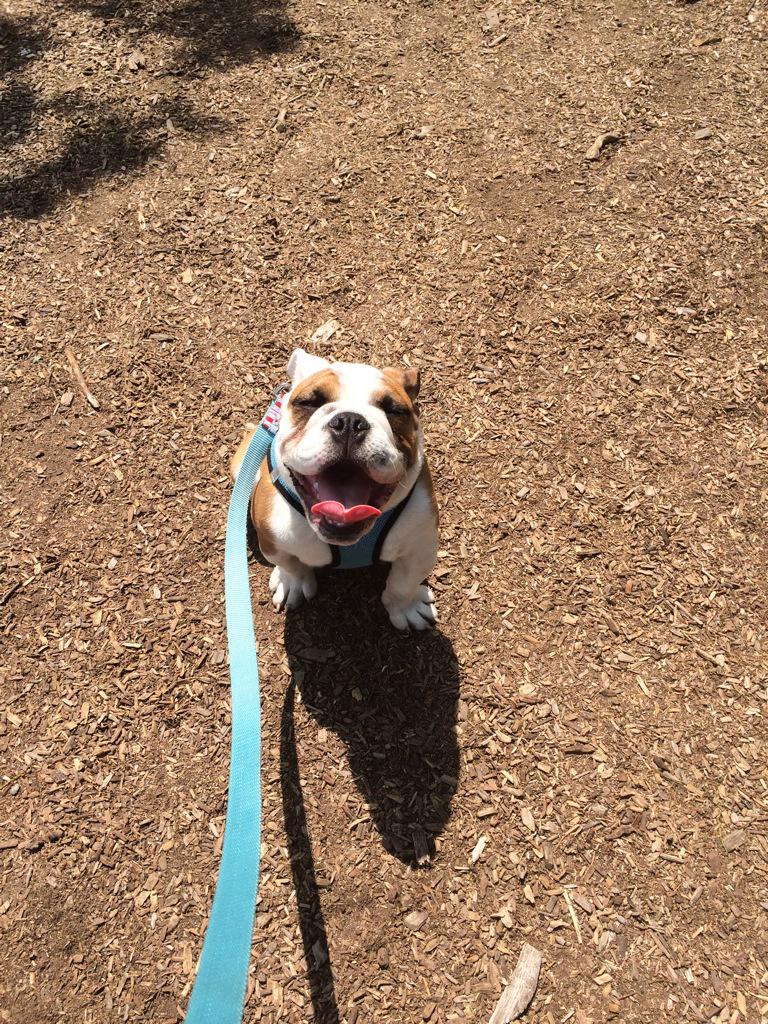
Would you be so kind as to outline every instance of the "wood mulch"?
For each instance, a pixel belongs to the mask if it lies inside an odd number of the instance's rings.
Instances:
[[[262,876],[246,1022],[487,1024],[526,942],[544,955],[537,992],[525,1019],[540,1024],[755,1022],[768,1019],[768,676],[768,425],[768,176],[764,110],[768,99],[768,6],[764,0],[468,3],[152,0],[15,0],[0,11],[0,622],[0,1022],[180,1022],[189,996],[218,866],[226,798],[230,722],[221,573],[229,455],[246,421],[260,415],[296,343],[327,355],[422,368],[424,426],[440,497],[439,632],[400,638],[380,608],[381,573],[328,577],[312,605],[286,619],[271,613],[265,567],[253,562],[254,610],[264,691],[264,823]]]

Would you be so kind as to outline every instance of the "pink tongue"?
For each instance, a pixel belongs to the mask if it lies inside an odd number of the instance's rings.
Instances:
[[[326,516],[340,524],[352,524],[381,515],[379,509],[369,504],[373,484],[364,472],[341,463],[321,473],[316,479],[316,496],[318,500],[312,507],[311,511],[316,514]]]
[[[368,518],[381,516],[380,510],[367,504],[360,504],[347,508],[338,501],[327,500],[316,503],[311,509],[312,513],[328,517],[345,524],[355,523]]]

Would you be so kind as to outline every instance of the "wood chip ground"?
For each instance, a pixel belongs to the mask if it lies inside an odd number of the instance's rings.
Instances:
[[[176,1023],[186,1006],[218,866],[225,809],[230,724],[221,573],[229,455],[247,421],[260,415],[297,342],[324,354],[422,368],[422,414],[444,522],[437,572],[441,631],[404,639],[392,633],[378,603],[381,574],[328,578],[313,606],[285,620],[270,611],[266,569],[254,561],[255,622],[264,688],[264,833],[261,888],[246,1023],[486,1024],[526,941],[544,954],[537,992],[525,1019],[540,1024],[755,1022],[768,1018],[767,882],[768,362],[768,173],[764,123],[768,85],[768,8],[762,0],[471,3],[151,0],[15,0],[0,11],[0,613],[0,1021],[18,1024]],[[606,131],[620,137],[591,162],[583,154]]]

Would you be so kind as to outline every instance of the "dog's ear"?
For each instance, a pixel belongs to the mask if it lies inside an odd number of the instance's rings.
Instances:
[[[299,347],[293,351],[288,363],[288,371],[293,388],[308,376],[327,368],[331,365],[327,360],[309,353]]]
[[[420,390],[420,373],[417,369],[411,368],[402,369],[398,368],[389,367],[382,371],[386,374],[390,374],[400,381],[400,383],[412,402],[415,402]]]
[[[403,386],[406,392],[412,401],[415,401],[420,391],[420,370],[409,367],[402,372],[403,382]]]

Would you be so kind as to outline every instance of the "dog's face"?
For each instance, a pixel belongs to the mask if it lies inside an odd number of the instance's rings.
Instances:
[[[331,363],[296,349],[288,364],[293,386],[287,400],[276,441],[277,451],[314,530],[327,542],[340,545],[353,544],[372,528],[380,513],[406,495],[401,492],[421,458],[421,437],[414,403],[420,382],[415,370],[377,369],[363,364]]]

